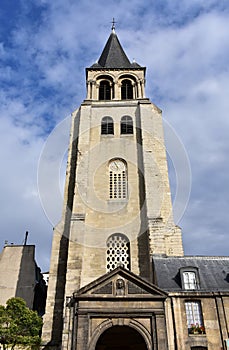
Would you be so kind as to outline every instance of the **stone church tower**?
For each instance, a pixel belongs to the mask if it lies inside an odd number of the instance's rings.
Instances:
[[[138,350],[155,349],[167,349],[164,302],[167,295],[153,283],[152,256],[184,256],[180,229],[173,222],[171,198],[163,133],[161,110],[145,96],[145,68],[135,62],[131,63],[123,50],[113,27],[107,42],[97,63],[86,69],[87,96],[79,108],[72,113],[72,120],[62,218],[54,232],[52,250],[47,304],[42,337],[44,348],[57,349],[81,349],[100,350],[134,349]]]

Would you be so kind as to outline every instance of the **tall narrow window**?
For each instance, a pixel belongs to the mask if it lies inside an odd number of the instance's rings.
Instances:
[[[123,116],[121,119],[121,134],[133,134],[133,121],[131,117],[129,116]]]
[[[111,117],[107,116],[102,118],[101,127],[101,134],[105,134],[103,135],[110,134],[114,134],[114,126],[113,119]]]
[[[189,333],[205,333],[203,321],[201,306],[200,301],[188,301],[190,302],[185,302],[185,306],[186,312],[187,322]]]
[[[130,269],[130,244],[128,239],[124,234],[118,233],[114,233],[108,238],[107,243],[107,270],[108,272],[114,269],[119,266],[123,266],[127,269]]]
[[[111,98],[111,89],[110,82],[106,81],[107,80],[103,80],[100,82],[99,91],[99,100],[110,100]]]
[[[118,200],[119,199],[123,199],[127,198],[127,170],[125,162],[119,159],[115,159],[110,162],[109,167],[109,181],[110,181],[109,185],[110,195],[109,194],[110,199],[114,199]]]
[[[125,79],[122,81],[121,90],[121,99],[133,99],[133,88],[131,80]]]

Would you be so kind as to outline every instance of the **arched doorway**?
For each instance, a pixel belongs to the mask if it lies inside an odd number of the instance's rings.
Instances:
[[[130,327],[126,326],[113,326],[102,333],[98,340],[96,345],[95,350],[147,350],[147,347],[145,342],[142,336],[134,329]]]

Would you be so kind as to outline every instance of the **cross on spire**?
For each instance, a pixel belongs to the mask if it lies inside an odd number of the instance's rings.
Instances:
[[[111,27],[112,31],[115,31],[115,23],[117,23],[113,17],[112,23],[111,21],[112,25],[112,29]]]

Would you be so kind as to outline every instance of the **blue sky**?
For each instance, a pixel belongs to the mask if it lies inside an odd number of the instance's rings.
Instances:
[[[1,179],[0,183],[1,205],[0,219],[1,225],[1,249],[6,239],[9,243],[22,244],[25,231],[29,231],[29,244],[36,244],[36,260],[43,270],[48,270],[53,224],[45,214],[39,196],[37,177],[39,158],[45,143],[51,131],[75,109],[80,105],[86,94],[85,83],[85,67],[89,66],[97,60],[109,36],[112,18],[117,19],[116,32],[128,57],[147,67],[146,85],[147,97],[162,109],[164,118],[176,131],[189,157],[192,175],[192,185],[190,197],[184,216],[178,224],[182,227],[185,253],[197,255],[228,255],[229,197],[228,175],[229,169],[228,157],[229,149],[228,133],[229,129],[229,68],[229,3],[225,0],[184,0],[130,1],[88,1],[8,0],[1,4],[0,13],[0,130],[2,146],[0,150],[1,168]],[[59,180],[62,184],[65,167],[64,159]],[[61,202],[55,212],[56,218],[61,216]],[[171,170],[171,180],[175,194],[174,170]]]

